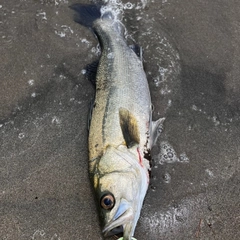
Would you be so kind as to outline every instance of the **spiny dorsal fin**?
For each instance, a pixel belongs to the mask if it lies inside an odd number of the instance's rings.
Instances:
[[[136,144],[137,144],[140,142],[140,138],[139,133],[137,121],[135,117],[126,109],[124,108],[120,108],[119,111],[120,124],[123,136],[127,146],[129,148]]]

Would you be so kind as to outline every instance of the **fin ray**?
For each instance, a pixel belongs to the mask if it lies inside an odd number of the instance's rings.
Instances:
[[[96,84],[96,79],[97,71],[99,63],[99,60],[97,60],[93,62],[92,63],[87,65],[86,68],[86,78],[92,83],[95,88]]]
[[[149,147],[147,148],[151,149],[156,143],[158,138],[161,133],[161,128],[160,128],[163,123],[165,119],[166,118],[159,118],[158,120],[154,121],[152,121],[152,125],[151,129],[150,138]]]
[[[74,21],[86,27],[92,27],[95,20],[101,17],[101,13],[100,10],[101,6],[92,4],[83,4],[77,3],[72,5],[68,7],[76,12],[76,13],[74,17]]]

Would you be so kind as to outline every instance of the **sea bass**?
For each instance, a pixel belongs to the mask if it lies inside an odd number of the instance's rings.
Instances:
[[[149,152],[159,133],[159,127],[162,123],[164,119],[160,119],[155,122],[152,121],[152,110],[150,93],[148,84],[141,59],[137,55],[127,44],[122,32],[124,26],[112,11],[110,7],[93,5],[74,4],[70,7],[78,13],[75,20],[79,23],[92,29],[97,36],[101,47],[101,55],[96,76],[96,92],[95,101],[93,105],[92,114],[89,132],[89,169],[90,175],[97,197],[97,202],[100,210],[100,214],[103,224],[103,234],[107,236],[121,232],[124,234],[122,239],[127,240],[132,239],[140,214],[144,198],[148,189],[150,164],[149,163]]]

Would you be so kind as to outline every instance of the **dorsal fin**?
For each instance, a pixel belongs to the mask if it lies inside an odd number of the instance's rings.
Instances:
[[[96,79],[97,71],[99,63],[99,60],[97,60],[93,62],[92,63],[87,65],[86,68],[86,78],[92,83],[95,88],[96,86]]]
[[[139,144],[140,140],[139,132],[138,127],[137,121],[135,117],[126,109],[124,108],[120,108],[119,111],[120,124],[123,136],[127,146],[129,148],[136,144]]]

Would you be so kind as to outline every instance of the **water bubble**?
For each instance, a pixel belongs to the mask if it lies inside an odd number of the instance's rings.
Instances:
[[[152,180],[156,180],[158,178],[155,176],[156,175],[152,176]]]
[[[114,54],[115,53],[111,52],[107,54],[107,58],[109,59],[113,59],[114,58]]]
[[[159,86],[161,82],[158,76],[157,78],[156,78],[153,80],[156,87],[160,87]]]
[[[184,222],[184,219],[180,216],[176,215],[175,217],[176,221],[183,222]]]
[[[31,78],[28,82],[28,83],[31,87],[34,83],[34,80],[32,79]]]
[[[158,129],[158,133],[162,133],[163,131],[163,127],[159,127]]]
[[[182,153],[181,155],[180,153],[179,160],[182,162],[189,162],[189,158],[187,157],[186,153]]]
[[[198,109],[196,105],[192,105],[192,110],[197,111]]]
[[[41,18],[42,21],[47,21],[46,12],[44,12],[41,10],[37,11],[37,12],[36,16]]]
[[[164,141],[164,142],[161,143],[161,153],[159,155],[160,161],[159,159],[159,164],[168,163],[173,163],[179,161],[173,148],[172,147],[169,143]]]
[[[208,169],[205,170],[205,171],[211,178],[215,176],[214,175],[212,171]]]
[[[129,2],[124,5],[124,9],[132,9],[134,5],[130,2]]]
[[[98,56],[101,54],[100,46],[99,43],[96,47],[92,47],[91,52]]]
[[[213,116],[212,119],[215,126],[217,126],[221,123],[220,122],[217,117],[218,116]]]
[[[161,89],[160,93],[163,95],[166,95],[172,92],[170,91],[172,90],[168,89],[168,86],[165,86],[165,87]]]
[[[171,179],[171,177],[169,173],[165,173],[163,176],[163,181],[164,179],[165,183],[170,183]]]
[[[57,116],[55,116],[53,117],[51,122],[53,123],[51,124],[55,124],[59,125],[61,122],[61,121]]]
[[[25,136],[25,134],[23,133],[19,133],[18,137],[19,139],[23,139]]]
[[[173,202],[173,208],[177,209],[179,206],[176,202]]]
[[[156,187],[151,185],[150,187],[152,191],[156,191]]]
[[[169,99],[168,102],[168,106],[169,108],[172,104],[172,100]]]

